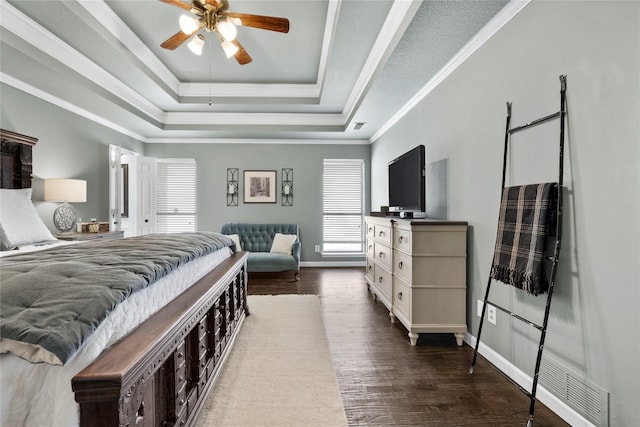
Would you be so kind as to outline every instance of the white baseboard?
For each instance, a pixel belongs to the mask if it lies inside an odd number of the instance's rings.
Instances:
[[[304,261],[300,263],[300,267],[362,267],[366,267],[366,261]]]
[[[596,427],[557,397],[538,384],[536,392],[536,399],[543,404],[573,427]],[[481,342],[478,349],[479,354],[481,355],[516,383],[526,390],[531,391],[533,381],[532,378],[518,368],[505,358],[482,342]],[[476,337],[467,332],[464,339],[465,342],[474,349],[476,344]]]

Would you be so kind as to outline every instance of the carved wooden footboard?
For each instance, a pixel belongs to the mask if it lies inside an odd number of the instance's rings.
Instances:
[[[80,407],[80,426],[188,426],[194,424],[229,352],[239,328],[248,312],[246,301],[247,277],[246,266],[247,252],[240,252],[233,255],[120,341],[105,351],[90,365],[73,378],[72,387]]]

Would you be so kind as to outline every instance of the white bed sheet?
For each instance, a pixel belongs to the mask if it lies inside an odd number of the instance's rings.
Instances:
[[[200,279],[214,267],[229,257],[231,253],[230,248],[224,248],[190,262],[161,279],[154,284],[134,294],[115,309],[96,330],[75,355],[63,366],[56,366],[43,363],[39,364],[32,364],[11,354],[0,354],[0,426],[32,426],[70,427],[79,425],[79,407],[75,401],[71,386],[72,377],[93,361],[105,349],[127,334],[137,326]],[[44,249],[40,247],[23,249],[20,251]]]
[[[39,244],[35,244],[25,245],[13,250],[0,251],[0,258],[7,256],[16,254],[20,254],[42,250],[51,248],[59,246],[63,246],[73,244],[82,243],[79,241],[71,241],[55,240]]]

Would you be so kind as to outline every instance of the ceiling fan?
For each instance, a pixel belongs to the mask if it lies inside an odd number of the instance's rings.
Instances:
[[[221,45],[228,59],[233,55],[239,64],[244,65],[252,61],[251,57],[236,39],[237,30],[235,26],[244,26],[285,33],[289,32],[289,20],[285,18],[228,12],[228,0],[193,0],[190,4],[179,0],[159,0],[165,3],[190,11],[194,16],[182,15],[179,20],[180,30],[160,45],[164,48],[171,50],[175,49],[191,37],[195,35],[188,45],[189,49],[197,55],[201,55],[205,41],[204,34],[201,30],[217,34],[221,41]]]

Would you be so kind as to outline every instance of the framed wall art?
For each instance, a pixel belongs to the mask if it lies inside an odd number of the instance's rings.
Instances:
[[[264,170],[244,170],[244,203],[276,203],[276,171]]]

